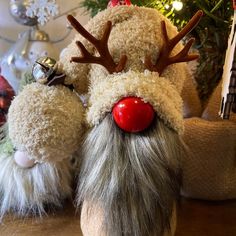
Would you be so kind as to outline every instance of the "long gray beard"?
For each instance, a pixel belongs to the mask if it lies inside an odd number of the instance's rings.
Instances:
[[[164,231],[170,229],[170,221],[174,204],[179,195],[180,183],[180,158],[183,153],[183,144],[177,133],[165,126],[161,120],[156,120],[151,128],[141,133],[126,133],[117,127],[109,113],[99,126],[93,128],[88,135],[84,144],[83,156],[84,158],[82,163],[78,189],[78,205],[82,204],[85,200],[90,201],[91,205],[99,203],[104,211],[103,231],[110,236],[125,236],[162,235]]]

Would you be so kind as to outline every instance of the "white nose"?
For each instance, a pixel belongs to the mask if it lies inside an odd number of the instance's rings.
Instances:
[[[28,153],[23,151],[16,151],[14,155],[14,159],[15,161],[20,167],[25,168],[32,168],[36,163],[34,159],[30,159]]]

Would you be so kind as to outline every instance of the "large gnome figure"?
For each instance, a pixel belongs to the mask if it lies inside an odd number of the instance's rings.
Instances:
[[[78,207],[82,207],[81,221],[82,231],[85,236],[154,236],[173,235],[175,231],[176,202],[179,196],[182,172],[182,192],[185,196],[216,200],[236,197],[235,153],[236,149],[236,127],[235,116],[228,122],[219,121],[216,117],[216,106],[220,104],[220,96],[218,88],[203,113],[186,62],[197,59],[197,55],[188,53],[195,39],[191,39],[183,46],[181,41],[198,23],[202,15],[200,10],[179,33],[169,20],[156,10],[130,5],[130,1],[117,1],[113,0],[106,11],[99,12],[84,28],[73,16],[68,16],[69,21],[78,33],[73,42],[64,50],[59,62],[47,57],[38,59],[33,68],[33,75],[36,82],[26,86],[14,99],[9,109],[7,124],[0,132],[0,218],[9,211],[23,215],[30,213],[44,214],[47,205],[61,206],[64,199],[72,196],[71,183],[73,171],[72,159],[76,157],[80,168],[77,199]],[[85,112],[78,95],[88,94],[87,110]],[[89,126],[83,145],[80,143],[82,135]],[[83,125],[85,116],[88,125]]]
[[[180,159],[184,154],[183,144],[180,135],[183,131],[183,120],[181,92],[185,79],[191,77],[184,62],[196,59],[197,55],[189,54],[189,50],[194,40],[192,38],[183,48],[181,41],[197,24],[203,14],[200,10],[179,34],[169,20],[155,10],[136,6],[118,6],[103,11],[89,21],[84,29],[73,16],[67,17],[72,25],[79,33],[73,42],[65,49],[60,61],[64,68],[64,72],[68,75],[78,92],[85,92],[84,88],[89,87],[89,96],[88,107],[86,116],[91,128],[88,133],[83,148],[83,157],[78,190],[78,205],[82,205],[81,227],[85,236],[154,235],[174,234],[175,228],[175,207],[180,188]]]

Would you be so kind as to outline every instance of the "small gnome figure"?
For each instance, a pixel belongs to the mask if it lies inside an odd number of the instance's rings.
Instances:
[[[4,77],[0,75],[0,122],[0,126],[4,124],[6,121],[6,116],[10,105],[13,98],[15,94],[13,89]],[[0,73],[1,75],[1,67],[0,69]]]
[[[86,118],[90,128],[86,136],[82,149],[82,164],[79,178],[77,199],[78,207],[82,206],[81,221],[81,228],[85,236],[114,236],[127,235],[146,236],[174,235],[175,230],[175,208],[180,188],[180,161],[185,152],[181,136],[184,124],[182,109],[183,104],[181,94],[185,79],[192,79],[185,62],[199,58],[194,54],[190,54],[189,50],[194,41],[192,38],[184,47],[180,41],[196,26],[203,14],[200,10],[179,33],[169,20],[156,10],[143,7],[121,5],[109,8],[99,13],[84,27],[72,16],[68,16],[68,20],[78,33],[74,41],[65,49],[60,61],[63,66],[64,71],[73,83],[77,92],[82,93],[88,91],[89,97]]]
[[[79,146],[82,132],[83,108],[79,98],[77,95],[66,82],[66,76],[60,71],[60,67],[54,59],[48,57],[44,57],[37,60],[33,68],[33,75],[36,82],[25,86],[23,90],[14,99],[9,109],[7,124],[8,128],[4,138],[0,143],[0,219],[8,212],[23,216],[29,214],[38,215],[42,216],[49,207],[61,207],[65,199],[71,198],[72,190],[73,165],[71,161],[75,153]]]

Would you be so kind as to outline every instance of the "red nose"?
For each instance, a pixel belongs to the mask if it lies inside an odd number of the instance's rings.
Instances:
[[[139,132],[144,130],[148,128],[151,124],[154,118],[155,114],[153,107],[148,103],[142,102],[141,98],[133,97],[126,97],[128,98],[124,98],[117,103],[113,108],[112,114],[115,121],[118,126],[123,130],[127,132]]]

